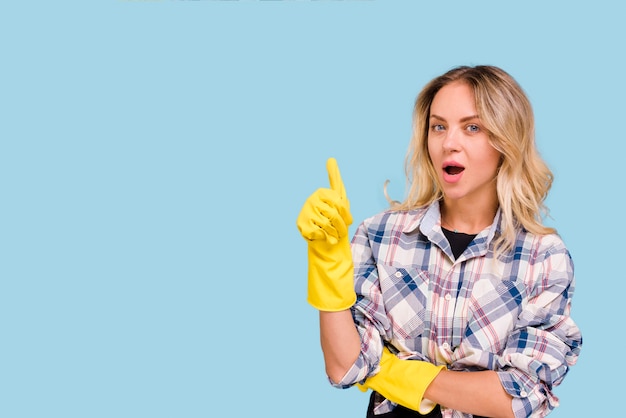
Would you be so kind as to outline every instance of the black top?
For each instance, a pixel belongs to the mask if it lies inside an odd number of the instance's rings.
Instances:
[[[475,237],[478,234],[467,234],[460,232],[456,232],[446,229],[442,227],[442,231],[448,240],[452,250],[455,259],[459,257],[464,251]]]

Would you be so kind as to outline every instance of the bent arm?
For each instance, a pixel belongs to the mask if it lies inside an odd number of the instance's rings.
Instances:
[[[451,409],[462,411],[470,414],[496,418],[503,417],[514,417],[512,406],[512,396],[505,391],[496,372],[492,371],[485,371],[467,372],[442,370],[426,389],[425,398]]]
[[[335,383],[339,382],[355,362],[359,355],[361,346],[360,337],[357,330],[350,310],[345,310],[336,312],[320,311],[320,333],[321,345],[324,357],[326,372],[329,378]]]
[[[468,366],[494,369],[481,371],[456,371],[442,370],[432,381],[423,393],[412,389],[421,374],[406,372],[402,380],[384,368],[379,373],[388,375],[388,393],[400,393],[408,388],[406,399],[396,402],[409,407],[414,400],[423,394],[424,398],[448,408],[472,414],[493,417],[532,416],[545,416],[558,405],[558,400],[552,393],[552,389],[561,382],[571,365],[575,364],[582,342],[581,332],[569,316],[573,285],[572,269],[567,253],[550,251],[545,262],[550,268],[544,268],[533,286],[524,283],[517,285],[528,287],[529,301],[514,318],[515,326],[508,334],[507,341],[494,366],[474,361]],[[397,362],[400,368],[408,371],[415,360]],[[457,370],[464,367],[459,360],[456,365]]]

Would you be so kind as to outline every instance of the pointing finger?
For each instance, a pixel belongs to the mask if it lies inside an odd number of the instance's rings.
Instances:
[[[338,165],[335,159],[331,157],[327,162],[327,168],[329,179],[331,189],[339,195],[342,203],[338,208],[342,218],[346,225],[350,225],[352,222],[352,217],[350,213],[348,200],[344,184],[341,177]]]
[[[330,157],[327,161],[327,168],[329,179],[331,189],[337,192],[342,199],[347,199],[345,187],[342,180],[337,162],[334,158]]]

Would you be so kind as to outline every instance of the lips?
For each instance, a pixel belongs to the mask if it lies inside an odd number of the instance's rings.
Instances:
[[[454,162],[447,162],[442,165],[443,173],[443,177],[446,182],[453,183],[459,181],[463,172],[464,172],[465,168],[464,166],[458,163]]]

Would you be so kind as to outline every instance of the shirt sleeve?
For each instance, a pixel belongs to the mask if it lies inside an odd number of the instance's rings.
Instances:
[[[558,405],[558,399],[553,393],[553,388],[561,383],[571,366],[576,363],[582,344],[582,337],[580,331],[570,316],[570,312],[574,286],[573,264],[569,253],[563,245],[556,245],[546,250],[534,265],[539,267],[538,274],[534,274],[533,280],[527,284],[528,300],[519,313],[515,326],[510,334],[502,357],[498,374],[504,388],[513,398],[513,407],[516,417],[543,417]]]
[[[353,365],[339,382],[335,383],[329,380],[333,386],[340,388],[347,388],[357,383],[361,383],[369,376],[378,371],[378,364],[382,355],[383,343],[382,336],[387,333],[391,325],[384,309],[377,270],[369,240],[366,224],[360,224],[352,240],[352,251],[354,266],[354,278],[357,297],[356,304],[351,308],[354,321],[361,339],[361,352]]]

